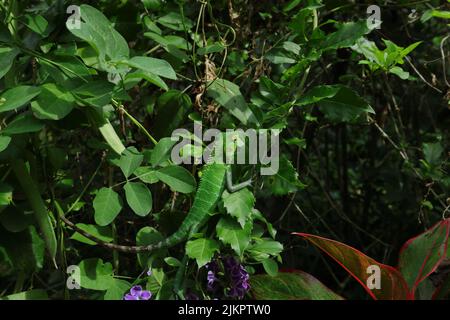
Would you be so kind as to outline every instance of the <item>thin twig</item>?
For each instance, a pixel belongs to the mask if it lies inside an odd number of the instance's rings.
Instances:
[[[416,73],[422,80],[425,83],[430,87],[436,91],[442,94],[443,92],[441,90],[437,88],[427,81],[424,77],[418,70],[411,61],[409,57],[405,57],[406,60],[410,65]]]

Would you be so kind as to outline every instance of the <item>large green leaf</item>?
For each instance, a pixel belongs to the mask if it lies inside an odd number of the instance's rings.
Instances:
[[[113,94],[114,85],[110,82],[99,80],[94,81],[90,81],[75,89],[72,93],[75,96],[84,104],[90,106],[95,106],[99,108],[103,107],[110,102]]]
[[[80,271],[80,287],[93,290],[106,291],[104,297],[105,300],[122,300],[125,293],[131,286],[127,281],[114,278],[112,266],[110,263],[104,263],[102,259],[92,258],[81,261],[79,265]]]
[[[182,193],[191,193],[195,191],[196,187],[196,183],[195,179],[189,171],[183,167],[174,165],[169,166],[158,169],[155,173],[158,179],[166,184],[174,191]]]
[[[249,244],[250,240],[252,224],[251,223],[247,223],[244,228],[237,222],[233,218],[229,217],[224,217],[220,219],[216,227],[217,236],[224,244],[229,244],[234,251],[240,256],[241,256],[246,248]]]
[[[49,26],[48,22],[43,16],[34,14],[27,14],[23,16],[23,23],[29,28],[36,33],[43,37],[47,36],[49,31],[48,26]]]
[[[298,106],[302,106],[312,104],[320,101],[327,98],[331,98],[333,97],[338,93],[342,86],[338,85],[320,85],[314,87],[305,93],[295,104]]]
[[[203,238],[194,240],[188,241],[186,245],[186,253],[190,258],[195,259],[199,268],[210,262],[215,252],[219,251],[219,244],[216,240]]]
[[[92,258],[81,261],[78,266],[80,270],[80,287],[93,290],[107,290],[111,286],[111,282],[114,281],[112,274],[113,269],[111,263],[103,263],[103,260],[98,258]]]
[[[367,26],[366,20],[362,20],[357,22],[352,22],[339,24],[337,31],[327,35],[324,39],[320,44],[320,47],[324,50],[332,50],[347,47],[354,45],[356,41],[364,35],[370,32],[370,30]]]
[[[0,112],[4,112],[12,110],[17,109],[25,105],[40,93],[41,91],[40,87],[28,86],[17,86],[10,89],[1,94],[0,99]]]
[[[156,170],[148,166],[141,166],[134,171],[134,175],[139,178],[142,182],[151,184],[155,183],[159,181],[157,176],[156,174]]]
[[[144,156],[143,155],[139,153],[137,149],[133,147],[129,148],[128,148],[123,152],[119,161],[119,165],[122,171],[126,178],[128,178],[141,164],[144,158]]]
[[[115,191],[110,188],[101,188],[96,195],[93,202],[94,212],[94,216],[96,224],[100,226],[105,226],[109,224],[114,221],[114,220],[120,212],[122,208],[122,202],[120,197]]]
[[[143,183],[139,182],[127,182],[124,187],[126,198],[128,204],[135,213],[140,216],[145,216],[149,214],[152,208],[152,195],[149,189]]]
[[[75,99],[70,92],[64,89],[59,87],[53,83],[43,84],[41,93],[38,97],[37,100],[32,102],[32,109],[37,118],[41,119],[58,120],[62,119],[66,116],[71,112],[75,105]]]
[[[264,238],[259,239],[253,244],[247,248],[247,252],[253,259],[257,261],[262,262],[272,257],[279,255],[283,251],[283,246],[280,242],[270,239]]]
[[[398,267],[413,294],[414,294],[419,284],[438,268],[441,263],[445,258],[447,251],[450,226],[450,219],[447,219],[440,222],[425,232],[407,241],[401,249],[399,257],[399,265]]]
[[[352,90],[346,87],[341,87],[339,91],[334,96],[320,100],[318,103],[320,109],[329,120],[336,123],[345,122],[355,122],[359,120],[368,113],[375,113],[371,106],[362,98]]]
[[[22,113],[14,118],[8,125],[5,129],[1,130],[0,133],[4,135],[12,135],[26,133],[30,133],[40,131],[44,127],[44,123],[40,120],[36,119],[31,113]]]
[[[140,56],[135,56],[127,61],[127,64],[132,67],[142,70],[149,73],[155,74],[162,77],[175,80],[177,79],[176,74],[171,65],[165,60],[148,57]]]
[[[171,155],[171,150],[174,145],[175,145],[176,141],[171,141],[173,140],[169,137],[165,137],[167,138],[162,138],[157,144],[151,153],[150,162],[153,167],[156,167],[160,165],[169,159]]]
[[[403,300],[411,298],[406,282],[399,271],[390,266],[382,264],[351,247],[337,241],[309,234],[301,233],[293,233],[304,238],[323,251],[328,255],[347,271],[353,277],[358,281],[373,299],[388,300]],[[380,288],[369,289],[367,282],[370,275],[367,270],[371,266],[378,266],[380,270]]]
[[[262,275],[255,275],[250,277],[251,293],[255,299],[260,300],[342,300],[342,297],[332,291],[311,275],[300,270],[296,270],[292,272],[279,272],[276,276]]]
[[[258,122],[255,116],[242,95],[238,86],[230,81],[223,79],[215,79],[214,81],[210,82],[207,91],[208,95],[212,98],[219,104],[225,108],[243,124],[245,125]]]
[[[115,69],[118,62],[129,57],[129,49],[126,40],[115,30],[110,22],[103,14],[103,13],[91,6],[84,4],[80,5],[80,13],[81,19],[79,28],[73,24],[73,20],[69,18],[66,23],[67,28],[76,36],[87,42],[94,48],[98,55],[100,60],[100,68],[107,71],[111,71]]]
[[[15,58],[20,52],[21,51],[17,48],[5,47],[0,47],[0,79],[9,71],[12,66],[13,62]]]
[[[245,188],[236,192],[230,193],[226,191],[223,192],[222,196],[224,203],[225,208],[230,215],[236,218],[241,226],[244,227],[247,221],[251,215],[253,207],[255,203],[255,198],[252,192]]]
[[[131,285],[128,281],[123,280],[114,278],[110,283],[110,284],[104,295],[104,300],[123,300],[123,298],[126,292],[130,289]]]
[[[294,192],[305,187],[298,179],[298,173],[295,169],[290,161],[285,156],[281,156],[281,158],[273,161],[279,161],[278,170],[271,175],[268,175],[265,179],[269,188],[273,195],[279,196]]]
[[[0,136],[0,152],[4,151],[7,148],[11,141],[11,137],[7,136]]]

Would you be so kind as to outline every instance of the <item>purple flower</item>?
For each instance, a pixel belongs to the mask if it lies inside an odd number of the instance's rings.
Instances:
[[[150,267],[146,273],[149,277],[150,276],[152,275],[152,271]]]
[[[130,292],[124,296],[124,300],[148,300],[150,299],[152,295],[150,291],[144,290],[143,290],[141,286],[137,285],[138,286],[133,286],[130,290]]]
[[[250,289],[249,276],[247,272],[243,266],[233,257],[229,257],[225,259],[224,264],[227,272],[231,280],[231,286],[228,292],[228,296],[242,299],[245,295]]]
[[[219,285],[217,275],[219,271],[219,266],[217,262],[216,261],[212,261],[206,265],[206,269],[208,270],[207,275],[207,290],[211,292],[215,292],[218,289]]]
[[[208,271],[207,276],[207,280],[209,285],[213,284],[217,279],[213,271]]]

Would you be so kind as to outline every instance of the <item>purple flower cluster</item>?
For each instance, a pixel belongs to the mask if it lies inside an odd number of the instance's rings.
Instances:
[[[141,286],[137,285],[138,286],[134,286],[129,290],[131,291],[124,296],[124,300],[148,300],[150,299],[152,295],[150,291],[144,290],[143,290]]]
[[[226,271],[229,275],[231,282],[231,287],[228,294],[231,297],[242,299],[245,295],[250,289],[249,279],[249,275],[243,266],[233,257],[226,258],[224,263]]]
[[[224,286],[229,287],[227,294],[228,297],[242,299],[245,295],[250,289],[249,280],[249,275],[243,266],[239,263],[237,259],[233,257],[229,257],[222,259],[224,272],[229,280],[229,284],[225,285],[219,281],[218,274],[220,269],[220,265],[217,261],[213,261],[206,265],[207,273],[207,290],[215,296],[219,293],[219,288],[224,287]]]

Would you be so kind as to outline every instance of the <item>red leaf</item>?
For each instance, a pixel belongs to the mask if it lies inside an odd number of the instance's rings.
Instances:
[[[347,245],[334,240],[329,239],[309,234],[301,233],[293,233],[299,236],[303,237],[326,253],[347,271],[353,277],[358,281],[373,299],[388,300],[404,300],[412,298],[408,293],[408,286],[399,271],[390,266],[382,264],[371,258],[365,255],[361,252]],[[380,267],[380,289],[370,289],[367,285],[367,281],[371,274],[368,270],[368,267],[374,265]]]
[[[437,269],[445,258],[447,250],[450,226],[450,219],[441,221],[423,233],[407,241],[403,246],[400,252],[398,269],[399,269],[411,289],[411,293],[413,296],[418,286],[418,285]]]

